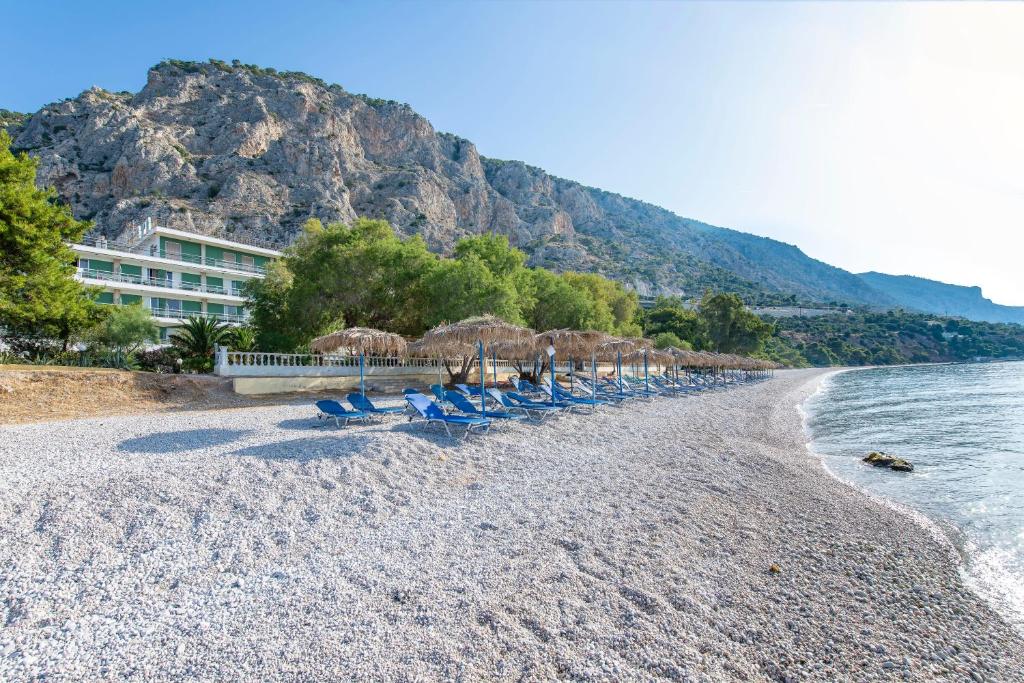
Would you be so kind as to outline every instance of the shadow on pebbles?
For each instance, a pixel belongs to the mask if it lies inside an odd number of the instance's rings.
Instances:
[[[395,419],[342,429],[316,422],[305,405],[60,422],[2,428],[0,455],[0,680],[548,680],[553,679],[723,681],[944,680],[1024,681],[1024,644],[1016,633],[962,585],[950,547],[904,517],[832,479],[807,454],[795,405],[813,390],[821,373],[794,370],[770,382],[697,396],[605,408],[597,415],[570,415],[539,424],[498,425],[490,434],[463,441]]]

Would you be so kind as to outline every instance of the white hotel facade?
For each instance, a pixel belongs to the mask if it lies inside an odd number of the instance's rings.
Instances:
[[[281,256],[281,252],[267,247],[200,235],[155,225],[148,219],[144,224],[131,228],[115,241],[103,237],[89,238],[71,246],[78,258],[76,277],[85,284],[102,288],[99,302],[112,305],[140,303],[151,311],[160,329],[161,340],[166,341],[168,333],[191,316],[206,316],[235,325],[243,324],[248,318],[242,289],[247,281],[264,277],[268,263]]]

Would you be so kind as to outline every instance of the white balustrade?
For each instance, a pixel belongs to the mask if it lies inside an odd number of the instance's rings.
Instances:
[[[232,351],[220,346],[217,351],[215,373],[222,376],[247,377],[340,376],[359,376],[359,356],[330,354],[292,354],[257,352]],[[398,376],[416,374],[435,373],[444,368],[445,359],[384,356],[365,356],[364,361],[364,373],[368,376]],[[496,364],[500,373],[516,368],[517,362],[506,359],[497,359]],[[447,365],[453,369],[461,368],[462,358],[450,358]],[[557,363],[556,372],[568,372],[568,363]],[[532,369],[533,361],[522,361],[518,364],[525,369]],[[494,361],[488,357],[485,361],[486,370],[490,372]]]

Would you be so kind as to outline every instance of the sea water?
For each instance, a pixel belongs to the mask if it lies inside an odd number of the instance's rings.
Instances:
[[[908,366],[843,372],[827,377],[820,391],[805,404],[812,451],[823,458],[827,467],[837,476],[866,491],[915,509],[946,529],[965,557],[964,570],[970,584],[1019,626],[1024,625],[1024,362]],[[870,466],[860,460],[871,451],[885,451],[913,462],[913,473],[900,473]]]

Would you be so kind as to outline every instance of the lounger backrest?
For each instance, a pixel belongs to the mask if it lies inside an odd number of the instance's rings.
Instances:
[[[447,400],[450,402],[459,410],[466,413],[479,413],[479,408],[476,407],[463,395],[453,391],[448,391],[445,395]]]
[[[349,393],[346,398],[351,405],[358,410],[362,410],[373,411],[375,408],[371,401],[366,397],[359,393]]]
[[[426,396],[420,393],[412,393],[405,396],[406,400],[424,417],[430,419],[443,419],[445,415],[442,409]]]
[[[315,402],[316,407],[323,413],[328,415],[341,414],[348,412],[335,400],[325,399],[323,400],[319,400]]]
[[[431,391],[437,400],[441,401],[445,401],[445,390],[442,384],[433,384],[429,386]]]
[[[496,388],[488,388],[487,393],[501,405],[505,407],[515,407],[513,403],[499,390]]]

